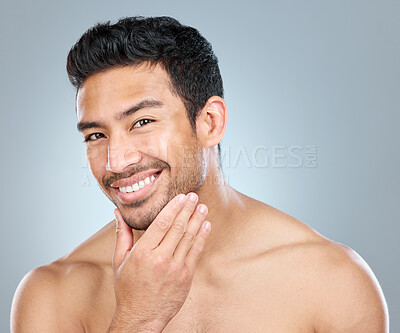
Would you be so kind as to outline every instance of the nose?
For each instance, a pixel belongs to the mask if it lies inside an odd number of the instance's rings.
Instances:
[[[108,149],[106,170],[115,173],[120,173],[124,171],[132,165],[140,162],[142,158],[142,155],[131,142],[128,143],[121,138],[113,141],[112,143],[111,140]]]

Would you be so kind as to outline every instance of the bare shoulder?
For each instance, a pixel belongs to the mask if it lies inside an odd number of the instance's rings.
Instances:
[[[49,264],[33,269],[21,281],[14,296],[11,317],[11,332],[84,332],[82,313],[86,313],[85,309],[89,309],[91,305],[92,295],[102,289],[108,290],[110,282],[112,250],[111,222],[67,255]]]
[[[296,301],[313,305],[313,327],[316,332],[369,332],[380,333],[388,332],[388,312],[386,302],[380,286],[372,270],[359,254],[352,249],[346,246],[328,239],[302,222],[268,205],[260,206],[261,215],[270,221],[265,225],[273,239],[273,244],[267,250],[268,258],[274,258],[279,270],[285,270],[283,274],[289,274],[296,277],[292,286],[301,297]],[[268,264],[274,261],[268,260]]]
[[[388,332],[388,308],[382,290],[372,270],[360,255],[351,248],[329,240],[325,240],[310,247],[309,266],[314,263],[317,268],[314,274],[309,275],[312,285],[311,300],[315,306],[315,326],[317,332]]]

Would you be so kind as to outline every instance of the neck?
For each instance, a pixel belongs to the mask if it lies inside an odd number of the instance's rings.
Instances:
[[[212,227],[210,235],[203,251],[202,258],[206,258],[218,254],[220,251],[229,247],[231,240],[237,237],[237,228],[233,228],[233,224],[244,217],[244,202],[247,197],[230,187],[221,170],[218,166],[216,162],[209,164],[206,178],[203,184],[196,192],[199,198],[198,203],[205,204],[208,208],[208,213],[206,220],[211,222]],[[134,244],[143,235],[145,231],[133,230]]]
[[[240,231],[236,228],[244,216],[246,196],[236,191],[229,185],[222,172],[218,167],[213,167],[207,175],[206,181],[197,192],[199,199],[199,203],[205,204],[208,208],[208,213],[206,220],[211,222],[211,232],[202,254],[202,260],[205,261],[212,256],[218,256],[219,253],[229,248],[232,243],[232,240],[237,241]]]

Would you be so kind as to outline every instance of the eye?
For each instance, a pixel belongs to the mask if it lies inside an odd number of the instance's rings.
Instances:
[[[152,122],[152,120],[148,119],[142,119],[138,121],[133,125],[132,129],[133,128],[137,128],[141,127],[146,124]]]
[[[104,134],[100,133],[95,133],[91,134],[85,137],[84,142],[93,141],[95,141],[103,137],[105,137]]]

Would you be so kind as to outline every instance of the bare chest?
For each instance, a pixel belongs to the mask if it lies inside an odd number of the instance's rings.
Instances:
[[[263,333],[267,332],[276,333],[287,333],[314,332],[310,328],[308,319],[302,308],[294,304],[292,298],[282,290],[271,290],[267,293],[261,292],[250,280],[244,280],[237,284],[231,280],[231,284],[219,290],[215,288],[204,289],[197,295],[195,291],[189,295],[187,300],[179,312],[164,329],[163,333],[184,332],[197,333],[242,332]]]
[[[210,283],[194,283],[184,304],[177,314],[164,329],[163,333],[187,333],[250,332],[254,333],[263,332],[298,333],[313,332],[309,324],[306,304],[302,305],[290,283],[284,279],[272,279],[267,276],[258,276],[244,271],[233,274],[227,274],[226,278],[219,276],[210,276]],[[107,290],[108,298],[104,295],[98,295],[99,303],[93,302],[93,306],[84,327],[86,332],[106,332],[113,315],[116,303],[109,301],[113,291]]]

